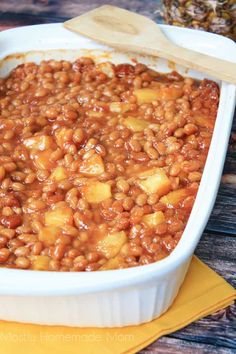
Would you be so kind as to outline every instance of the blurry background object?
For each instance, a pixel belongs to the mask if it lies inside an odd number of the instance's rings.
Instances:
[[[236,0],[163,0],[163,14],[165,21],[169,24],[203,30],[230,37],[231,39],[236,40]]]

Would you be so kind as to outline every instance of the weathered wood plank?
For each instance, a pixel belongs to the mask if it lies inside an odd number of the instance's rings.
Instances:
[[[113,0],[111,1],[105,2],[110,4],[124,8],[150,17],[156,20],[157,16],[157,11],[160,7],[160,1],[152,0],[145,1],[141,0]],[[100,0],[88,1],[84,0],[79,2],[75,0],[70,0],[68,1],[61,1],[60,6],[59,12],[65,14],[69,17],[78,15],[93,8],[103,5],[105,0]]]
[[[218,193],[215,205],[208,223],[205,230],[210,231],[218,232],[227,233],[234,235],[236,234],[236,185],[221,185]]]
[[[234,119],[232,127],[233,131],[236,131],[236,113],[235,111]]]
[[[236,233],[236,175],[236,135],[233,131],[230,138],[228,150],[224,167],[223,174],[230,174],[235,175],[234,179],[231,178],[231,183],[225,183],[227,180],[223,178],[219,190],[212,214],[206,227],[206,231],[211,231],[218,232],[227,233],[235,235]],[[233,129],[236,129],[236,112],[234,118]]]
[[[223,277],[233,286],[236,287],[236,274],[235,270],[236,258],[236,238],[224,235],[215,234],[209,233],[204,233],[194,253],[203,261]]]
[[[148,347],[142,350],[139,354],[196,354],[235,354],[235,350],[228,348],[221,348],[217,347],[217,346],[199,343],[192,341],[188,341],[180,339],[173,338],[167,337],[163,337],[159,339],[159,340]]]
[[[199,320],[183,329],[172,334],[171,337],[188,340],[189,341],[196,341],[200,343],[203,343],[236,349],[236,306],[233,305],[215,314]],[[219,274],[225,278],[230,284],[236,287],[235,261],[236,257],[236,238],[232,237],[209,234],[204,234],[195,252],[198,257],[207,264]]]
[[[198,321],[193,323],[182,330],[174,333],[170,335],[171,338],[175,338],[190,341],[192,341],[208,345],[213,345],[219,347],[231,348],[236,350],[236,342],[235,338],[236,328],[236,306],[232,305],[225,310],[223,310],[211,316],[201,319]]]
[[[63,17],[50,15],[46,15],[40,16],[32,14],[18,14],[10,12],[4,12],[4,13],[0,11],[0,22],[1,24],[9,27],[14,26],[12,27],[31,25],[49,23],[53,23],[62,22],[68,19],[67,17]]]
[[[83,0],[79,1],[73,0],[62,1],[50,0],[27,0],[21,1],[9,0],[1,0],[0,7],[0,12],[3,14],[0,17],[0,22],[7,21],[8,24],[11,17],[15,16],[19,17],[19,15],[24,16],[25,24],[30,24],[34,17],[34,23],[40,23],[53,22],[58,22],[58,19],[64,20],[73,17],[77,16],[85,12],[104,4],[103,0],[95,0],[91,1]],[[104,2],[115,6],[119,6],[150,17],[159,22],[162,21],[158,11],[160,8],[160,1],[154,0],[143,1],[143,0],[112,0]]]
[[[179,331],[164,337],[157,341],[141,352],[142,354],[151,353],[199,353],[236,353],[236,306],[232,305],[226,309],[224,309],[210,316],[208,316],[193,323]],[[219,274],[221,275],[234,286],[236,286],[235,261],[236,257],[236,238],[225,236],[209,234],[205,233],[202,238],[196,250],[195,254]],[[178,348],[179,352],[175,350]]]
[[[60,7],[60,1],[54,1],[48,0],[50,1],[30,0],[19,1],[11,0],[1,0],[0,9],[1,12],[6,13],[18,14],[18,16],[21,14],[30,14],[40,16],[42,15],[53,14],[57,15],[58,7]]]
[[[224,169],[223,173],[226,174],[230,173],[232,174],[236,174],[236,151],[231,151],[235,148],[235,144],[230,144],[228,150],[225,162]]]

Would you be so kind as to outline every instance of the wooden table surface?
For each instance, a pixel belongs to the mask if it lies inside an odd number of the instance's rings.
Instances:
[[[236,285],[236,276],[235,272],[236,264],[236,200],[235,196],[236,188],[236,117],[235,117],[221,184],[215,206],[202,238],[195,252],[197,256],[222,276],[235,287]],[[61,22],[67,19],[83,13],[104,3],[108,3],[128,9],[147,16],[159,22],[162,21],[159,14],[160,6],[160,1],[156,0],[81,0],[0,0],[0,30],[17,26],[56,22]],[[236,306],[232,305],[226,309],[198,321],[170,335],[161,338],[148,347],[141,351],[142,354],[149,353],[207,353],[211,354],[216,353],[236,353]]]

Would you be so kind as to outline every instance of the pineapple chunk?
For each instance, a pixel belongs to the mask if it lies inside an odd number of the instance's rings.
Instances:
[[[148,226],[153,228],[162,223],[165,222],[165,217],[162,211],[158,211],[153,213],[145,215],[144,214],[142,221]]]
[[[98,269],[101,270],[110,270],[117,269],[122,267],[123,264],[124,266],[124,258],[121,256],[117,255],[116,257],[112,258],[111,258],[103,265]]]
[[[137,182],[138,185],[145,193],[150,194],[156,193],[160,196],[164,195],[169,192],[171,185],[171,183],[169,179],[163,170],[160,169],[156,169],[154,174],[149,176],[146,178]]]
[[[150,103],[158,99],[159,97],[158,91],[153,89],[147,88],[140,88],[142,89],[138,89],[134,90],[134,95],[136,96],[138,104]]]
[[[120,113],[124,113],[130,110],[130,105],[129,103],[121,102],[111,102],[109,108],[110,106],[110,110],[111,112]]]
[[[39,255],[37,256],[31,256],[32,269],[35,270],[48,270],[49,263],[50,261],[50,257],[46,256]]]
[[[37,152],[33,157],[34,163],[37,168],[43,170],[49,170],[53,167],[53,163],[49,160],[49,156],[52,152],[52,150],[51,149],[40,152]]]
[[[92,203],[99,203],[111,197],[111,188],[110,184],[106,183],[98,182],[91,182],[91,183],[84,186],[82,190],[82,193],[87,201],[87,202]]]
[[[134,90],[134,94],[137,98],[138,104],[149,103],[150,103],[156,100],[162,100],[166,101],[170,100],[174,100],[181,97],[183,94],[183,90],[182,88],[172,87],[163,87],[159,89],[155,89],[145,88]]]
[[[169,192],[167,195],[163,196],[160,200],[160,202],[167,205],[168,206],[176,206],[188,196],[189,196],[189,192],[187,189],[183,188],[182,189],[178,189],[174,191]]]
[[[103,239],[99,240],[97,244],[97,251],[101,252],[105,257],[109,259],[115,257],[120,251],[122,247],[127,240],[127,237],[125,232],[124,231],[120,231],[120,232],[111,233],[106,235]]]
[[[133,117],[130,116],[130,117],[125,118],[123,123],[126,127],[134,132],[141,132],[146,128],[148,127],[149,123],[147,121]]]
[[[52,226],[50,227],[44,227],[39,231],[38,238],[41,242],[42,240],[46,246],[49,246],[55,244],[55,242],[59,235],[61,234],[60,229],[61,228]]]
[[[163,87],[158,93],[160,101],[161,100],[167,101],[170,100],[175,100],[179,98],[183,95],[183,90],[182,88],[172,87]]]
[[[45,225],[51,227],[51,226],[56,227],[62,227],[66,225],[72,225],[73,223],[73,214],[72,209],[66,206],[62,206],[53,210],[50,210],[45,213]]]
[[[160,172],[161,171],[163,171],[159,168],[155,167],[151,168],[150,168],[140,172],[136,173],[136,177],[137,176],[141,178],[146,178]]]
[[[49,149],[51,146],[52,148],[53,141],[52,137],[45,135],[41,135],[43,136],[38,136],[27,138],[23,140],[23,144],[24,144],[26,148],[32,149],[39,150],[43,151]]]
[[[79,167],[79,171],[86,176],[98,176],[105,172],[105,169],[103,161],[100,155],[96,154],[94,154],[89,158],[83,161]]]
[[[59,166],[54,169],[54,170],[51,174],[50,178],[56,181],[57,182],[59,182],[67,178],[68,176],[68,174],[65,168],[61,166]]]

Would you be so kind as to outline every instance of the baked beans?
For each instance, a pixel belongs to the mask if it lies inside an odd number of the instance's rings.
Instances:
[[[213,81],[205,80],[200,81],[183,77],[177,73],[161,74],[142,64],[114,64],[110,62],[96,63],[90,58],[81,57],[74,62],[52,60],[19,65],[5,78],[0,78],[0,266],[9,268],[60,271],[91,271],[131,267],[155,262],[169,255],[177,245],[186,225],[197,193],[208,151],[215,122],[219,98],[219,88]]]

